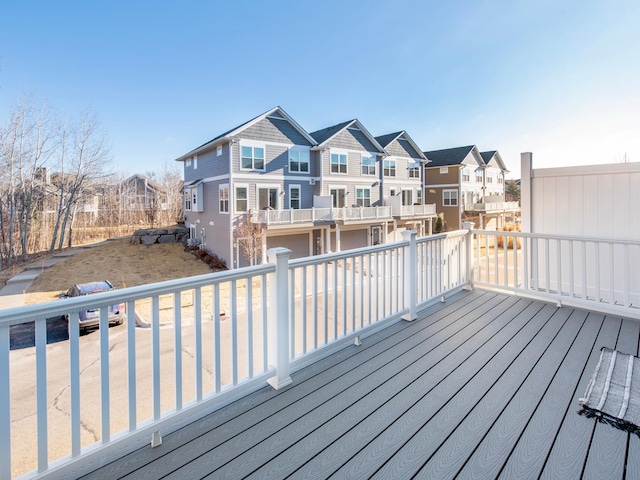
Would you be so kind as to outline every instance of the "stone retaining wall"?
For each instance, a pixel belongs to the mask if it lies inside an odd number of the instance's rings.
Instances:
[[[157,243],[180,243],[186,246],[189,235],[189,229],[185,227],[169,227],[171,228],[148,229],[138,229],[132,234],[131,241],[132,244],[138,244],[151,245]]]

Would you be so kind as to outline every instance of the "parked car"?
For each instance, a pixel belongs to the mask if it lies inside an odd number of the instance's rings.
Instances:
[[[69,298],[101,292],[110,291],[116,289],[108,280],[73,285],[66,293],[61,295],[62,298]],[[100,308],[93,309],[79,312],[79,318],[80,332],[86,331],[87,329],[99,326]],[[108,313],[109,325],[118,325],[123,323],[126,315],[126,310],[125,303],[121,303],[112,305],[108,307]],[[69,315],[66,315],[67,323],[69,320]]]

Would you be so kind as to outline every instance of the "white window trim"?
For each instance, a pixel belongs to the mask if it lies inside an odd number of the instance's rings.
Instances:
[[[288,187],[288,197],[289,209],[293,209],[291,205],[292,196],[291,191],[293,189],[298,189],[299,191],[299,198],[298,196],[299,205],[298,209],[302,209],[302,188],[300,184],[290,184]]]
[[[298,175],[310,175],[311,165],[311,147],[294,145],[288,149],[288,159],[287,168],[290,173],[294,173]],[[303,152],[308,152],[309,156],[308,169],[306,172],[298,170],[291,170],[290,165],[291,167],[291,161],[290,154],[292,151]]]
[[[329,151],[329,175],[349,175],[349,170],[348,166],[349,162],[348,150],[336,149],[331,148]],[[345,167],[346,171],[344,172],[333,172],[331,168],[332,167],[331,158],[333,154],[340,155],[345,155],[346,159]]]
[[[251,210],[249,200],[250,200],[249,189],[249,184],[233,184],[233,209],[234,213],[245,213]],[[237,205],[236,190],[239,188],[245,188],[247,195],[246,201],[247,205],[246,210],[236,210]],[[231,189],[230,194],[231,196]]]
[[[460,204],[459,193],[458,189],[443,189],[442,194],[442,205],[448,207],[458,207]],[[450,205],[445,205],[445,193],[455,193],[456,204],[454,205],[448,204]]]
[[[197,155],[194,155],[193,158],[193,166],[194,170],[197,169],[197,162],[198,158]]]
[[[219,187],[218,195],[218,199],[219,213],[224,214],[230,214],[231,207],[230,202],[231,204],[231,194],[229,186],[229,184],[221,184],[217,187]],[[226,188],[227,190],[227,210],[223,212],[220,208],[221,196],[221,191]]]
[[[361,153],[360,156],[360,175],[369,177],[370,176],[376,176],[377,166],[377,154],[369,152],[365,153]],[[366,174],[362,173],[363,162],[362,164],[363,158],[372,158],[374,159],[373,168],[374,172]]]
[[[369,198],[369,206],[371,206],[372,202],[372,187],[369,185],[357,185],[354,190],[355,194],[354,202],[351,203],[356,204],[358,203],[358,190],[368,190],[369,195],[368,200]]]
[[[396,157],[388,157],[383,159],[382,164],[382,171],[383,177],[390,178],[398,178],[398,162]],[[393,162],[393,169],[394,175],[388,175],[384,174],[385,170],[391,170],[391,168],[385,168],[385,162]]]
[[[259,205],[259,189],[277,189],[278,205],[276,210],[281,210],[283,201],[281,194],[282,190],[281,185],[277,184],[255,184],[255,193],[256,209]]]
[[[185,161],[185,165],[186,167],[190,167],[192,166],[192,162],[191,158]]]
[[[262,172],[266,171],[267,159],[267,144],[264,142],[248,140],[241,140],[239,143],[239,158],[239,171],[257,171]],[[264,152],[263,167],[262,169],[256,168],[242,168],[242,147],[263,148]]]
[[[222,145],[218,146],[216,150],[216,154],[217,156],[221,156],[223,151],[223,147],[221,146]]]

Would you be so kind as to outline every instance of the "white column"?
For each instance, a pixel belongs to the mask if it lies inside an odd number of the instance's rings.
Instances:
[[[274,273],[269,275],[268,283],[269,295],[268,318],[269,351],[268,356],[270,365],[274,367],[277,374],[268,381],[275,390],[292,383],[290,375],[289,352],[289,258],[292,250],[280,247],[269,249],[267,253],[269,263],[274,264],[276,269]]]
[[[262,233],[262,256],[261,263],[263,264],[267,263],[267,233],[266,228],[263,228]]]
[[[326,229],[326,234],[325,239],[326,243],[325,248],[325,253],[327,253],[331,252],[331,230],[330,226],[327,226]]]
[[[532,165],[532,152],[521,153],[521,198],[520,202],[521,206],[521,228],[522,232],[533,232],[532,191],[532,178],[533,174]]]
[[[340,252],[341,251],[340,232],[340,225],[338,224],[336,224],[336,230],[335,234],[336,242],[336,252]]]
[[[405,314],[401,317],[405,320],[410,321],[417,319],[416,293],[417,283],[417,249],[416,242],[417,232],[406,230],[402,232],[403,241],[409,241],[409,249],[405,249],[404,262],[404,301],[405,307],[410,310]]]
[[[473,276],[475,266],[473,244],[473,233],[471,232],[474,227],[474,222],[463,222],[462,228],[468,230],[466,246],[466,274],[468,283],[465,289],[470,290],[474,290],[474,274]]]

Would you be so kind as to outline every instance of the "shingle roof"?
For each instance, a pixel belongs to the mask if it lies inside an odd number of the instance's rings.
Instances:
[[[493,157],[497,151],[489,151],[485,152],[480,152],[481,155],[486,165],[487,164],[488,164]]]
[[[319,130],[309,133],[315,139],[318,144],[321,144],[328,139],[340,131],[346,126],[350,124],[356,120],[354,119],[344,122]]]
[[[432,167],[452,165],[457,165],[461,164],[470,152],[474,149],[474,145],[460,147],[423,152],[427,158],[431,161],[428,165],[428,167]]]
[[[403,131],[399,131],[399,132],[392,133],[375,137],[376,141],[384,148],[385,148],[394,140],[401,134],[403,133]]]

